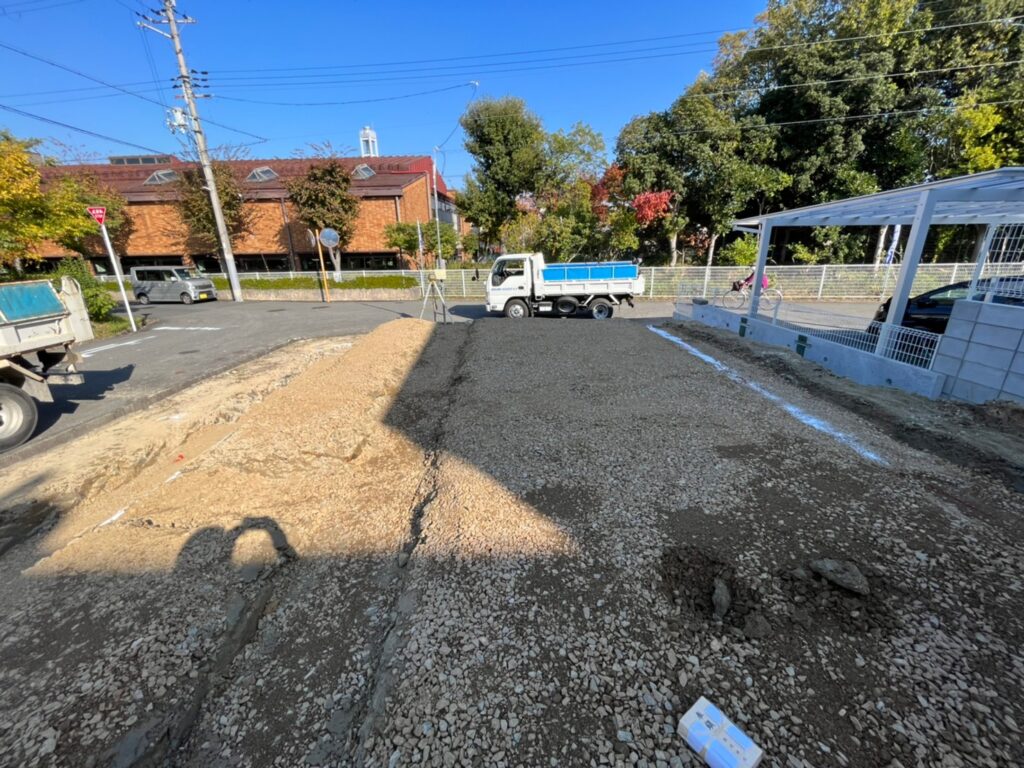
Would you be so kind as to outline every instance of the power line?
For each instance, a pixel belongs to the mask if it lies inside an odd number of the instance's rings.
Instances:
[[[231,78],[220,78],[216,81],[224,88],[235,88],[272,87],[287,88],[309,86],[370,84],[378,82],[388,82],[433,79],[451,76],[439,73],[430,75],[395,77],[374,77],[364,78],[296,83],[292,82],[279,85],[268,82],[266,77],[256,82],[225,84]],[[618,57],[599,61],[577,62],[544,67],[516,67],[498,70],[487,70],[488,74],[499,74],[588,65],[597,65],[712,52],[718,49],[706,48],[665,54],[624,57],[620,54],[640,53],[651,49],[584,54],[588,57],[612,55]],[[831,44],[898,34],[910,34],[1023,19],[1024,15],[920,28],[889,33],[814,41],[805,41],[777,46],[766,46],[751,48],[747,51],[782,49],[800,46]],[[371,65],[348,65],[356,67],[388,66],[406,63],[459,60],[497,57],[516,54],[490,54],[442,59],[429,59]],[[26,97],[91,90],[96,88],[82,88],[6,94],[5,98]],[[154,84],[159,86],[159,81],[144,81],[115,85],[93,78],[88,78],[106,87],[122,90],[133,86]],[[538,49],[536,52],[565,50],[627,44],[634,41],[623,41],[615,43],[603,43],[580,46],[570,46],[562,48]],[[396,70],[376,72],[354,72],[352,76],[371,75],[400,75],[404,72],[423,72],[422,67],[411,70]],[[223,72],[308,70],[315,69],[338,69],[338,65],[329,67],[252,70],[223,70]],[[481,64],[477,66],[493,67],[526,63],[513,61]],[[659,38],[645,38],[637,40],[656,40],[667,39],[678,36],[668,36]],[[144,98],[141,92],[131,91],[131,95]],[[328,75],[306,75],[306,77],[332,77]],[[567,57],[561,59],[550,59],[534,61],[560,61]],[[63,66],[47,60],[43,61],[55,66]],[[257,78],[249,77],[237,80],[254,80]],[[338,73],[337,77],[349,77],[342,73]],[[691,33],[690,36],[709,33]],[[29,53],[15,50],[25,56]],[[119,3],[128,8],[127,4]]]
[[[773,127],[787,127],[799,125],[816,124],[854,120],[869,119],[916,114],[923,114],[936,111],[945,111],[991,105],[993,106],[1020,103],[1024,103],[1024,99],[1009,99],[996,101],[976,102],[969,104],[957,104],[941,105],[909,110],[897,110],[866,114],[841,116],[761,123],[737,126],[742,130],[758,130]],[[702,129],[698,128],[681,131],[671,131],[670,135],[686,135],[713,132],[714,129]]]
[[[459,83],[461,84],[434,89],[387,97],[380,97],[368,99],[326,102],[282,102],[250,99],[228,96],[214,95],[215,99],[256,104],[282,106],[313,107],[324,106],[337,106],[394,101],[399,100],[450,91],[463,88],[474,83]]]
[[[251,73],[353,69],[426,64],[496,58],[568,51],[666,41],[667,40],[754,31],[758,28],[734,28],[703,31],[599,43],[505,52],[501,53],[462,56],[359,64],[299,67],[232,69],[220,70],[225,73]],[[858,36],[860,37],[827,40],[801,44],[821,44],[868,38],[873,36]],[[950,25],[946,27],[935,27],[917,31],[929,31],[933,29],[944,29],[963,25]],[[940,0],[926,0],[923,4],[931,4]],[[988,23],[995,20],[986,20],[978,23]],[[874,37],[888,36],[888,32]],[[750,50],[765,50],[765,47]]]
[[[123,87],[103,80],[71,67],[5,43],[0,42],[1,48],[70,73],[100,85],[166,109],[165,105],[160,101]],[[256,139],[266,142],[267,138],[242,130],[208,120],[207,123]]]
[[[914,77],[922,75],[955,72],[1017,65],[1024,63],[1024,59],[1017,59],[1009,61],[992,62],[981,64],[908,71],[851,77],[763,87],[754,87],[684,94],[681,98],[694,98],[704,96],[734,95],[741,93],[759,93],[765,95],[778,91],[815,86],[857,82],[868,80],[899,77]]]
[[[53,119],[31,113],[6,105],[0,104],[0,109],[18,115],[64,128],[79,133],[137,149],[154,154],[164,154],[162,151],[127,141],[58,121]]]
[[[599,61],[591,61],[545,64],[529,67],[515,66],[503,69],[466,70],[458,73],[417,75],[404,74],[421,70],[396,70],[378,73],[382,75],[399,75],[395,77],[376,77],[359,79],[325,80],[306,82],[272,83],[266,81],[221,85],[221,78],[215,81],[219,88],[293,88],[306,86],[345,85],[360,83],[378,83],[394,81],[408,81],[425,80],[476,73],[488,75],[558,69],[670,58],[679,56],[713,52],[718,49],[704,49],[679,52],[610,58]],[[1022,19],[1024,15],[990,20],[907,30],[881,35],[869,35],[820,41],[809,41],[776,46],[768,46],[748,49],[748,52],[758,50],[777,50],[810,45],[828,44],[890,36],[900,34],[908,34]],[[499,66],[499,64],[488,64],[483,66]]]
[[[24,0],[21,2],[9,3],[0,6],[0,15],[7,15],[20,14],[55,7],[79,3],[84,0],[69,0],[52,4],[53,0]],[[50,2],[52,5],[37,6],[39,2]],[[22,9],[20,6],[27,6],[36,6]],[[11,9],[17,9],[12,11]]]
[[[1006,22],[1013,22],[1024,19],[1024,15],[1012,16],[907,29],[890,32],[815,40],[810,40],[766,46],[756,46],[746,49],[744,53],[763,51],[785,50],[794,48],[862,41],[873,39],[946,30]],[[566,56],[460,65],[447,67],[428,67],[416,66],[410,69],[394,69],[377,72],[351,72],[356,76],[373,74],[392,75],[410,72],[463,70],[490,72],[478,68],[565,61],[570,59],[589,58],[600,56],[639,53],[653,49],[644,48],[627,51],[614,51]],[[521,55],[523,53],[505,53],[438,59],[355,65],[336,65],[320,67],[286,68],[262,68],[221,70],[222,73],[252,73],[261,74],[271,72],[294,71],[334,70],[338,75],[344,75],[339,70],[358,68],[391,67],[461,60],[471,60]],[[537,52],[550,52],[590,47],[629,44],[624,42],[599,44],[591,46],[571,46],[560,49],[543,49]],[[717,48],[701,48],[662,55],[685,55],[718,51]],[[277,76],[271,79],[287,79],[301,77],[331,77],[330,73],[322,75],[308,74],[307,75]],[[217,82],[235,79],[254,79],[253,78],[222,78]],[[667,36],[662,38],[648,38],[647,40],[669,39],[676,36]],[[677,48],[692,43],[660,48]],[[701,41],[700,45],[712,41]],[[690,33],[694,35],[709,33]]]

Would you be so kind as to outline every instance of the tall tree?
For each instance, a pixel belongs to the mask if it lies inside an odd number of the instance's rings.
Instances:
[[[532,247],[543,252],[552,259],[558,261],[569,261],[583,254],[597,254],[600,250],[601,233],[597,216],[592,203],[593,190],[605,164],[605,146],[602,136],[585,123],[577,123],[568,131],[556,131],[545,136],[542,165],[532,198],[538,216]]]
[[[305,175],[294,180],[288,186],[290,198],[297,210],[299,219],[315,232],[329,227],[338,231],[341,245],[331,254],[336,272],[340,268],[336,250],[344,250],[354,235],[359,209],[359,200],[349,192],[350,176],[345,167],[336,159],[331,158],[325,162],[312,165]]]
[[[616,164],[623,169],[625,176],[623,184],[627,193],[635,196],[648,193],[663,193],[659,199],[664,200],[664,208],[653,218],[639,217],[641,225],[654,223],[669,245],[670,262],[674,267],[678,260],[678,240],[689,221],[685,211],[686,195],[686,171],[679,156],[680,137],[667,114],[658,112],[635,118],[622,129],[616,145]]]
[[[420,232],[415,222],[398,222],[385,226],[385,244],[391,248],[396,248],[403,253],[413,255],[418,255]],[[440,222],[441,242],[441,257],[445,259],[451,259],[455,254],[458,243],[458,239],[454,228],[450,223]],[[423,248],[424,253],[437,257],[437,231],[433,222],[422,225]]]
[[[516,217],[518,198],[536,191],[544,159],[544,133],[539,119],[527,109],[524,101],[514,98],[480,100],[474,103],[461,118],[460,122],[466,135],[465,146],[474,160],[473,170],[466,178],[464,191],[457,197],[458,206],[467,219],[479,227],[485,240],[493,243],[503,225]]]
[[[115,252],[123,255],[127,248],[129,240],[135,229],[127,201],[119,192],[103,184],[93,175],[73,173],[61,180],[69,199],[69,203],[77,214],[91,206],[101,206],[106,208],[105,224]],[[93,256],[106,257],[106,250],[98,228],[90,218],[86,229],[76,227],[64,232],[56,240],[69,250],[87,257]]]
[[[203,172],[198,166],[191,166],[179,171],[177,186],[177,208],[180,216],[187,229],[191,248],[213,252],[221,249],[212,205]],[[252,230],[253,222],[252,213],[245,203],[241,182],[227,163],[215,161],[212,166],[227,230],[232,243]]]
[[[32,153],[40,142],[32,140],[20,140],[5,132],[0,132],[0,264],[17,264],[23,259],[39,258],[39,246],[49,240],[81,253],[91,253],[97,226],[86,213],[87,204],[108,204],[114,215],[110,226],[112,237],[126,236],[130,226],[125,215],[123,198],[108,190],[103,190],[89,180],[71,175],[63,176],[44,186],[38,165],[45,161]]]

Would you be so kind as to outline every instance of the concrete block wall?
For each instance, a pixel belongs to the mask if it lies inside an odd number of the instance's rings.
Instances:
[[[947,375],[942,394],[973,403],[982,403],[999,398],[1024,403],[1024,307],[1020,306],[961,300],[954,305],[949,323],[936,351],[932,370]]]

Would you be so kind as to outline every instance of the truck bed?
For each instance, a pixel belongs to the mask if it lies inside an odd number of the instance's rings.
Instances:
[[[69,313],[48,280],[0,284],[0,358],[28,354],[35,351],[69,344],[75,340],[75,336],[66,320]]]
[[[645,283],[639,273],[639,266],[631,262],[595,262],[593,263],[573,263],[546,265],[541,270],[536,286],[537,296],[584,295],[642,295]]]

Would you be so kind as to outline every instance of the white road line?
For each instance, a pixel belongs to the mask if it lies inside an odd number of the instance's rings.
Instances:
[[[129,341],[104,345],[87,350],[81,353],[83,358],[88,358],[98,353],[121,347],[136,345],[154,338],[153,336],[143,336]]]
[[[887,461],[863,445],[853,437],[837,429],[828,422],[811,415],[755,382],[745,379],[735,370],[670,333],[652,325],[648,325],[647,329],[681,347],[692,355],[709,364],[732,380],[751,389],[777,405],[798,420],[814,429],[830,436],[853,450],[864,458],[883,466],[889,466]]]

